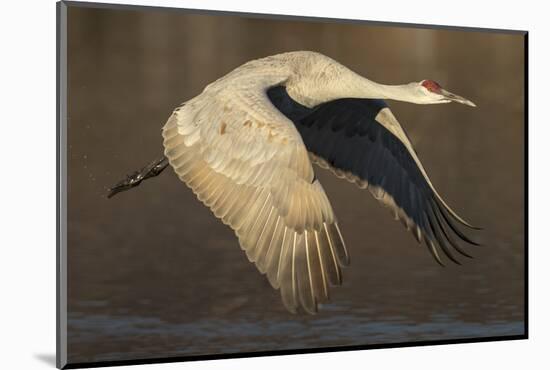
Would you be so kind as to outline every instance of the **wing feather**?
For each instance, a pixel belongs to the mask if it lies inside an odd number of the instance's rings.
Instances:
[[[476,244],[460,229],[459,224],[474,228],[457,215],[443,200],[436,191],[402,127],[382,100],[362,99],[341,99],[326,103],[311,109],[300,105],[291,99],[284,87],[274,87],[268,91],[269,98],[287,117],[293,121],[301,135],[313,162],[323,168],[331,170],[337,177],[344,178],[362,188],[368,188],[373,197],[389,209],[396,220],[400,220],[420,243],[424,238],[430,252],[438,262],[442,263],[436,248],[437,245],[452,261],[459,263],[452,253],[451,248],[464,255],[469,256],[457,243],[454,236],[469,244]]]
[[[328,300],[328,283],[341,284],[341,268],[350,261],[330,203],[319,181],[315,179],[307,151],[300,135],[293,124],[271,104],[266,94],[266,88],[279,82],[278,77],[265,77],[252,80],[234,81],[237,87],[222,90],[210,87],[197,97],[177,108],[167,122],[163,130],[165,154],[178,177],[189,186],[201,201],[211,209],[214,214],[235,231],[242,249],[275,289],[280,289],[283,302],[289,311],[315,313],[318,304]]]

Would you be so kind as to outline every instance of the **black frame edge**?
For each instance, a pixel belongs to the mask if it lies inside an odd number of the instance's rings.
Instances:
[[[56,359],[56,367],[60,369],[67,366],[67,297],[66,234],[66,218],[66,148],[67,90],[67,39],[68,35],[67,28],[67,5],[64,1],[56,2],[56,232]]]
[[[525,265],[524,270],[525,276],[523,277],[524,281],[525,304],[524,309],[525,338],[529,339],[529,32],[525,32],[523,39],[523,49],[524,57],[523,67],[524,75],[523,79],[524,84],[523,93],[523,112],[524,116],[523,129],[523,141],[524,159],[523,167],[524,187],[523,192],[524,196],[523,205],[525,214],[524,219],[525,224],[523,228],[524,238],[524,249],[523,260]]]

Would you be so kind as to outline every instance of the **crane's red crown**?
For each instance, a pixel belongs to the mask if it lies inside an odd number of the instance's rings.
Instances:
[[[430,91],[430,92],[439,93],[441,89],[441,86],[436,82],[432,80],[425,80],[420,84],[424,87]]]

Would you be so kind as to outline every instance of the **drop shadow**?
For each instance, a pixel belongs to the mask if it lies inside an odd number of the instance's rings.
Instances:
[[[54,354],[48,353],[50,354],[35,354],[34,357],[39,360],[48,365],[53,366],[51,367],[56,367],[56,355]]]

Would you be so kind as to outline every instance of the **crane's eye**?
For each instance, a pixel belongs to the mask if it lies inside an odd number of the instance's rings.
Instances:
[[[432,80],[425,80],[420,84],[424,87],[431,92],[438,93],[440,92],[441,88],[441,86],[436,82]]]

